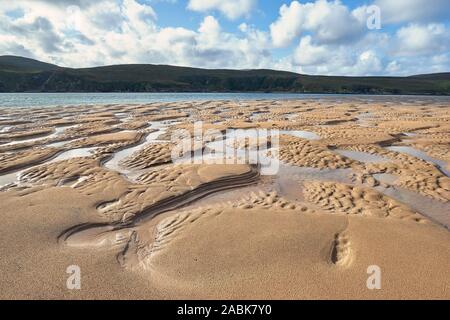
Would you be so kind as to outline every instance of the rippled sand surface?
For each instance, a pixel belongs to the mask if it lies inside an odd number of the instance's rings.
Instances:
[[[450,298],[450,105],[443,102],[376,102],[362,99],[339,101],[314,99],[298,101],[216,101],[157,103],[138,105],[112,105],[0,109],[0,215],[1,258],[0,298],[126,299],[193,298],[289,299]],[[276,158],[279,169],[276,174],[265,175],[260,166],[251,163],[227,164],[171,162],[176,144],[170,138],[180,128],[194,133],[196,121],[202,121],[204,129],[241,134],[256,129],[278,129],[279,149],[267,148],[263,159],[270,161]],[[382,277],[381,290],[368,290],[366,283],[368,266],[380,266]],[[245,148],[260,148],[251,133],[245,141],[225,143],[225,147],[239,157]],[[78,265],[81,271],[81,290],[68,290],[66,267]],[[217,147],[218,141],[203,139],[193,151],[207,151]]]

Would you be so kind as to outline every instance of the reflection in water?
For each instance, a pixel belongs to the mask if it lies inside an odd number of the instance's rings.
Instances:
[[[179,122],[173,121],[153,121],[149,122],[150,128],[158,131],[156,131],[148,134],[144,140],[137,145],[127,148],[115,153],[111,159],[104,163],[104,167],[110,170],[118,172],[129,179],[130,181],[134,181],[145,171],[141,170],[127,168],[122,166],[121,162],[135,153],[143,149],[148,145],[152,143],[167,142],[158,140],[158,137],[166,133],[169,127],[178,123]]]
[[[82,148],[74,149],[66,151],[63,152],[56,157],[47,163],[54,163],[59,161],[68,160],[73,158],[84,157],[88,157],[93,155],[93,151],[94,151],[98,148],[96,147],[91,147],[87,148]]]
[[[450,230],[450,202],[441,202],[433,199],[405,189],[397,187],[376,187],[375,189],[380,192],[396,200],[405,204],[414,210],[433,221],[441,225]]]
[[[385,158],[378,155],[375,155],[365,152],[356,151],[344,150],[337,149],[333,151],[341,155],[351,159],[366,163],[383,163],[388,162],[391,160]]]
[[[389,184],[391,185],[395,183],[398,179],[399,177],[395,175],[391,174],[383,173],[379,173],[377,174],[376,174],[371,175],[377,180],[383,183]]]
[[[64,126],[56,127],[53,133],[46,135],[28,139],[17,140],[1,145],[4,146],[9,146],[13,145],[29,143],[43,141],[52,139],[58,137],[64,133],[67,130],[71,128],[77,127],[79,125],[71,125],[67,126]],[[68,142],[69,141],[67,141],[63,142],[51,143],[47,145],[50,146],[57,147],[62,146]]]
[[[19,172],[11,172],[13,173],[3,174],[5,175],[0,175],[0,187],[2,187],[10,184],[16,181],[17,181]]]
[[[281,133],[279,134],[289,135],[295,137],[311,140],[319,140],[321,139],[319,135],[313,132],[300,130],[284,130],[279,132]]]
[[[22,174],[27,171],[44,165],[54,163],[60,161],[67,160],[78,157],[88,157],[93,155],[93,151],[97,149],[95,146],[90,148],[82,148],[74,149],[62,152],[57,156],[50,160],[43,163],[38,164],[23,168],[23,169],[6,174],[0,176],[0,188],[14,183],[18,183]]]
[[[447,163],[444,161],[433,158],[424,152],[408,146],[393,146],[385,148],[391,151],[408,154],[409,155],[423,160],[432,163],[436,165],[440,171],[448,177],[450,177],[450,172],[447,168]]]

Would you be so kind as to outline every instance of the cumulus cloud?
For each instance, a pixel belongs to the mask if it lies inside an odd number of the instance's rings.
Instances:
[[[299,44],[295,50],[291,60],[292,65],[298,68],[300,72],[312,74],[333,75],[375,75],[383,73],[385,69],[380,54],[368,46],[364,45],[365,41],[361,41],[352,46],[331,44],[313,44],[312,37],[308,36],[302,37]]]
[[[0,50],[1,54],[12,54],[23,55],[67,66],[82,67],[97,65],[128,63],[154,63],[218,68],[227,67],[240,68],[269,67],[272,60],[270,49],[270,39],[267,33],[255,29],[249,26],[238,35],[222,31],[219,21],[212,16],[206,16],[199,26],[197,30],[169,27],[160,28],[157,24],[157,16],[152,7],[134,0],[101,1],[86,3],[82,1],[65,1],[71,5],[80,5],[84,8],[62,6],[50,1],[21,1],[9,6],[0,8]],[[21,9],[24,15],[17,18],[6,15],[5,10]]]
[[[411,24],[407,26],[400,28],[396,33],[394,40],[393,46],[395,54],[405,56],[425,55],[434,54],[434,55],[448,51],[450,51],[450,29],[445,27],[443,24],[431,24],[425,25]]]
[[[419,22],[425,22],[438,21],[442,19],[448,20],[450,13],[450,1],[446,0],[375,0],[374,4],[380,7],[384,23]]]
[[[256,4],[256,0],[198,0],[190,0],[188,4],[188,9],[195,11],[202,12],[207,12],[215,10],[220,12],[230,19],[234,20],[238,18],[249,14]]]
[[[329,48],[323,45],[316,45],[312,44],[312,39],[309,35],[302,38],[299,45],[295,50],[293,57],[293,62],[295,65],[302,66],[320,65],[325,63],[331,58],[332,54],[329,50]]]
[[[265,68],[279,69],[311,74],[342,75],[402,75],[448,71],[450,64],[450,32],[448,24],[439,21],[440,14],[427,12],[431,4],[397,19],[404,21],[413,20],[385,30],[370,30],[366,27],[367,7],[363,6],[351,10],[339,0],[293,1],[281,6],[278,17],[268,26],[254,26],[252,20],[227,23],[227,28],[222,27],[224,17],[232,19],[245,16],[255,5],[257,1],[189,1],[189,9],[209,13],[193,28],[159,26],[158,14],[151,5],[152,1],[126,0],[64,0],[60,1],[40,0],[0,1],[0,54],[12,54],[25,56],[70,67],[85,67],[101,65],[131,63],[147,63],[179,65],[212,68],[235,68],[242,69]],[[391,8],[382,0],[373,0],[382,6],[382,16],[397,8],[394,4],[407,3],[402,0],[392,1]],[[445,10],[444,2],[436,0],[436,4],[441,10]],[[230,32],[229,25],[235,23],[235,32]],[[414,7],[420,0],[410,0]],[[221,12],[215,17],[214,12]]]
[[[294,70],[302,73],[332,75],[408,75],[416,73],[425,73],[429,70],[449,70],[450,34],[447,25],[440,23],[411,23],[401,26],[394,32],[383,30],[371,30],[367,27],[368,5],[364,5],[351,10],[340,1],[318,0],[314,2],[301,3],[296,1],[281,6],[278,19],[270,27],[272,42],[275,47],[289,47],[294,43],[298,43],[290,57],[285,57],[280,65],[287,70]],[[374,3],[380,5],[383,22],[384,15],[389,18],[390,11],[407,10],[397,14],[398,20],[418,19],[416,21],[425,21],[429,19],[438,19],[441,14],[437,12],[436,8],[429,9],[430,5],[418,0],[406,1],[389,1],[379,0]],[[434,5],[445,11],[449,2],[437,0]],[[429,57],[426,64],[424,59],[425,56]],[[407,7],[406,2],[414,8]]]
[[[314,34],[315,39],[319,42],[347,42],[353,40],[358,37],[364,32],[365,24],[361,21],[360,17],[349,11],[350,10],[339,1],[319,0],[315,2],[310,2],[303,4],[297,1],[292,1],[290,5],[284,4],[280,9],[278,20],[271,24],[270,29],[274,45],[278,47],[288,46],[295,39],[305,32],[310,32]]]

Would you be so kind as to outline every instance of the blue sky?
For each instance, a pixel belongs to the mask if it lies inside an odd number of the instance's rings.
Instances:
[[[140,3],[151,5],[158,14],[158,19],[162,27],[163,26],[179,26],[189,28],[196,28],[202,20],[205,14],[203,13],[187,10],[188,0],[167,1],[161,0],[139,0]],[[236,23],[246,21],[244,22],[250,23],[261,29],[267,28],[277,18],[280,7],[284,4],[290,3],[290,1],[276,0],[267,0],[263,1],[259,1],[257,6],[254,11],[247,16],[241,18],[236,21],[230,21],[224,18],[223,25],[227,31],[234,31],[237,27]],[[366,1],[352,0],[340,1],[352,9],[367,3]],[[208,13],[221,17],[220,12],[212,10]]]
[[[237,69],[268,68],[311,74],[342,75],[404,75],[450,71],[450,0],[301,0],[297,1],[283,0],[268,1],[264,0],[64,0],[57,1],[43,0],[0,0],[0,55],[5,54],[21,55],[66,66],[79,67],[124,63],[146,63],[179,65],[209,68],[233,68]],[[379,29],[374,22],[380,22]]]

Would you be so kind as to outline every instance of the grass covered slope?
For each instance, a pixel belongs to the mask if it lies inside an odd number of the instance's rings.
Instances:
[[[446,95],[450,94],[450,73],[445,73],[404,77],[345,77],[300,75],[295,73],[262,69],[258,70],[217,70],[147,64],[121,65],[77,69],[61,67],[22,57],[8,56],[0,56],[0,92],[174,92],[178,91],[191,92],[287,92],[310,93],[361,93],[384,94],[435,94]]]

